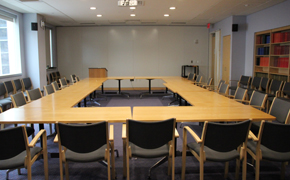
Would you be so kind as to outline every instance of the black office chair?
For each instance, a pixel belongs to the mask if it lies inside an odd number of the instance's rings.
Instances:
[[[285,179],[285,169],[286,165],[290,160],[290,145],[289,141],[290,133],[290,125],[275,123],[271,122],[267,122],[263,120],[261,124],[259,132],[257,138],[253,133],[249,133],[253,140],[249,140],[247,147],[247,151],[252,157],[255,161],[255,180],[259,180],[260,172],[260,161],[263,160],[271,161],[282,162],[281,173],[281,179]]]
[[[59,90],[60,90],[60,89],[56,81],[55,81],[51,83],[55,92]]]
[[[45,94],[48,95],[54,93],[55,91],[52,84],[48,84],[50,85],[45,85],[44,88]],[[57,87],[58,87],[58,86],[57,85]]]
[[[21,79],[22,87],[23,87],[22,91],[29,90],[33,89],[33,86],[30,78],[28,77],[26,78]]]
[[[236,100],[243,101],[246,99],[247,91],[247,89],[242,88],[238,87],[237,88],[234,95],[229,95],[228,97]]]
[[[278,92],[279,93],[281,90],[283,85],[283,81],[279,81],[274,79],[273,81],[272,79],[271,85],[270,83],[268,94],[267,92],[268,97],[267,99],[267,103],[266,108],[267,106],[267,111],[268,111],[271,104],[275,96],[276,98]]]
[[[290,98],[289,100],[290,96],[290,82],[285,82],[281,90],[276,93],[277,97],[282,98],[280,99],[288,100],[289,102]]]
[[[0,97],[4,97],[2,99],[0,99],[0,103],[2,106],[2,108],[6,108],[3,110],[9,109],[7,108],[8,106],[11,107],[12,101],[10,97],[5,97],[8,94],[5,86],[4,83],[1,82],[0,85]]]
[[[249,100],[251,96],[253,91],[255,90],[259,90],[261,85],[262,79],[262,77],[259,77],[255,76],[252,80],[252,82],[249,88],[247,88],[247,92],[248,98]]]
[[[114,149],[113,129],[113,125],[110,126],[110,136],[109,138],[108,122],[99,122],[101,123],[89,124],[74,125],[59,123],[56,124],[59,149],[60,167],[60,179],[63,180],[63,161],[65,164],[65,171],[66,179],[69,179],[68,164],[69,161],[76,162],[93,162],[97,161],[104,165],[107,165],[108,179],[111,179],[111,167],[112,169],[112,179],[115,179],[115,164],[114,151],[111,150]],[[110,157],[110,150],[111,153],[112,158]],[[111,159],[112,161],[112,167],[111,164]]]
[[[27,90],[26,91],[26,92],[28,99],[29,102],[32,101],[42,98],[42,94],[39,88],[35,88],[37,89]]]
[[[14,89],[13,86],[12,81],[5,81],[4,84],[6,88],[7,92],[7,94],[3,97],[8,98],[11,100],[10,95],[14,93]]]
[[[253,91],[252,95],[250,99],[250,101],[246,100],[242,101],[237,99],[236,101],[242,102],[242,103],[250,105],[255,108],[260,109],[258,110],[263,110],[265,109],[265,105],[267,98],[267,94],[259,92],[260,91]]]
[[[219,87],[218,93],[225,96],[228,96],[229,90],[229,85],[224,83],[222,85],[221,83],[220,89]]]
[[[150,174],[153,169],[157,167],[161,164],[168,160],[169,165],[168,172],[169,175],[171,171],[172,180],[174,180],[175,170],[175,128],[176,120],[173,118],[167,120],[155,122],[146,122],[131,120],[127,120],[125,130],[123,127],[123,139],[126,149],[123,153],[126,153],[126,162],[124,165],[124,170],[126,167],[126,173],[124,173],[128,180],[130,176],[129,169],[129,158],[133,157],[146,158],[152,158],[163,157],[162,159],[149,169],[148,178],[150,178]]]
[[[65,76],[64,78],[59,79],[60,85],[61,85],[61,89],[63,89],[69,86],[67,83]]]
[[[261,83],[260,89],[256,91],[258,91],[264,93],[268,93],[269,85],[271,81],[270,79],[266,78],[263,77]]]
[[[214,91],[218,92],[219,88],[220,90],[221,85],[225,83],[225,81],[224,80],[220,80],[217,86],[212,85],[212,87],[211,85],[209,89],[210,91]]]
[[[206,83],[207,84],[200,84],[201,87],[206,89],[210,89],[212,82],[213,79],[212,78],[208,78],[208,79]]]
[[[200,165],[200,180],[203,180],[204,172],[204,165],[205,161],[221,162],[225,162],[226,166],[230,160],[236,159],[237,163],[236,172],[236,180],[239,175],[240,164],[240,160],[243,159],[243,180],[246,180],[246,165],[247,161],[246,147],[249,130],[251,123],[250,119],[249,120],[237,123],[228,123],[230,124],[219,123],[205,122],[201,138],[197,137],[199,136],[186,125],[183,129],[183,138],[182,161],[182,180],[186,179],[185,178],[186,155],[186,151],[189,150],[195,157],[199,161]],[[187,135],[188,133],[194,138],[195,142],[187,142]],[[227,178],[228,170],[226,167],[225,174],[225,178]]]
[[[19,92],[16,94],[10,95],[14,108],[17,108],[26,104],[27,104],[26,98],[25,97],[23,93],[24,92]],[[33,124],[31,124],[31,127],[26,126],[27,135],[29,135],[27,136],[33,135],[34,138],[34,130],[35,132]]]
[[[9,177],[9,172],[13,170],[18,169],[18,173],[20,174],[20,168],[27,168],[27,179],[30,180],[32,179],[32,164],[37,160],[39,156],[43,155],[43,159],[45,179],[48,180],[48,166],[47,143],[46,130],[40,130],[33,140],[29,144],[25,126],[20,126],[16,127],[0,130],[0,147],[1,151],[0,156],[0,170],[8,170],[6,173],[6,179],[10,178]],[[43,147],[36,147],[37,139],[38,139],[42,136]]]
[[[234,91],[238,88],[236,87],[239,87],[247,89],[249,88],[251,80],[251,76],[246,76],[242,75],[240,78],[240,80],[238,81],[236,86],[230,86],[229,89]]]
[[[290,101],[288,101],[278,98],[274,98],[270,108],[269,110],[269,114],[277,118],[275,119],[277,120],[273,121],[281,124],[287,124],[289,123],[290,105]],[[253,122],[252,124],[251,131],[256,135],[257,135],[260,127],[261,122]]]
[[[71,75],[72,84],[76,83],[76,79],[75,81],[76,75],[74,74]]]
[[[201,75],[197,75],[196,80],[195,79],[194,84],[198,85],[202,83],[202,76]]]

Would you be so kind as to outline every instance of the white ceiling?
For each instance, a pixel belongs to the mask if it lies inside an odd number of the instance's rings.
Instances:
[[[43,15],[47,23],[58,26],[107,25],[205,25],[208,23],[215,23],[227,17],[234,15],[248,15],[261,10],[285,1],[286,0],[143,0],[143,6],[137,6],[136,10],[130,10],[129,7],[118,7],[118,0],[0,0],[0,4],[14,10],[23,13],[37,13]],[[177,8],[174,10],[170,10],[171,5]],[[90,10],[90,7],[96,7],[96,10]],[[134,17],[129,16],[133,13],[137,15]],[[97,17],[96,14],[102,14],[102,17]],[[169,17],[164,17],[164,14],[169,14]]]

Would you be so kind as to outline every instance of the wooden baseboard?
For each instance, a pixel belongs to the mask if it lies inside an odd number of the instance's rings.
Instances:
[[[144,90],[144,91],[148,90],[148,87],[134,87],[136,88],[130,87],[123,87],[121,88],[122,92],[124,90]],[[161,87],[152,87],[151,90],[164,90],[167,88]],[[118,88],[114,88],[116,87],[112,88],[104,88],[104,90],[118,90]],[[101,88],[96,89],[99,90],[101,90]]]

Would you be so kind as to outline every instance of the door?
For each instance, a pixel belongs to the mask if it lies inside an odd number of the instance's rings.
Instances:
[[[228,36],[223,36],[223,54],[222,63],[223,61],[222,70],[222,79],[226,81],[226,83],[229,83],[230,73],[230,61],[231,45],[231,35],[226,35]]]

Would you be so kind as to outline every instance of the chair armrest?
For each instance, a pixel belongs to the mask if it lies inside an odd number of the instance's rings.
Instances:
[[[198,135],[190,128],[190,127],[186,126],[183,128],[186,129],[187,132],[194,138],[197,143],[201,143],[202,142]]]
[[[114,141],[114,126],[112,125],[110,125],[109,136],[109,141]]]
[[[226,95],[226,97],[233,99],[234,97],[234,95]]]
[[[179,134],[176,128],[175,129],[175,138],[179,138]]]
[[[58,136],[57,133],[53,141],[54,143],[58,143]]]
[[[260,106],[255,105],[251,105],[252,107],[257,108],[260,110],[263,110],[265,108]]]
[[[235,99],[236,101],[241,102],[247,104],[249,104],[250,101],[246,100]]]
[[[122,127],[122,139],[126,139],[127,138],[126,135],[126,124],[123,124]]]
[[[33,147],[34,147],[40,137],[44,135],[46,136],[46,131],[47,130],[43,129],[39,131],[32,140],[29,144],[28,146],[32,148]]]
[[[258,141],[258,139],[255,135],[255,133],[254,135],[252,131],[249,131],[249,139],[252,139],[254,141]]]

